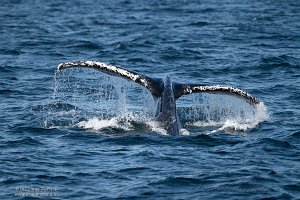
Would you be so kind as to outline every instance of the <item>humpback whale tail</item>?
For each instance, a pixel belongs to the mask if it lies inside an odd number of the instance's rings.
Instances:
[[[152,78],[145,75],[139,74],[135,72],[124,69],[111,65],[99,62],[93,61],[74,61],[72,62],[62,63],[57,66],[57,70],[59,71],[67,68],[80,67],[92,68],[100,71],[107,74],[124,78],[135,82],[143,86],[149,90],[154,97],[158,98],[162,96],[164,88],[164,83],[163,79],[157,78]],[[209,85],[193,84],[189,84],[173,83],[173,87],[174,95],[175,99],[177,99],[184,95],[187,95],[193,93],[211,93],[232,95],[242,99],[249,103],[251,105],[255,107],[260,103],[259,99],[244,91],[240,89],[229,86],[221,85]]]

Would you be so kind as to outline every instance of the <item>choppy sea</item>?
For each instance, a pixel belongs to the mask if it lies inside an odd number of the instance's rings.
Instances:
[[[0,199],[225,199],[300,199],[300,2],[293,0],[249,0],[153,1],[139,0],[109,1],[76,0],[72,1],[12,0],[2,0],[0,10]],[[226,95],[210,94],[195,94],[182,97],[177,101],[178,113],[181,123],[181,135],[169,136],[154,119],[156,103],[149,92],[140,86],[118,77],[113,77],[91,69],[67,69],[58,73],[55,67],[60,63],[73,60],[93,60],[107,63],[156,78],[162,78],[168,74],[174,81],[183,83],[216,84],[228,85],[240,88],[259,98],[263,103],[256,110],[240,99]]]

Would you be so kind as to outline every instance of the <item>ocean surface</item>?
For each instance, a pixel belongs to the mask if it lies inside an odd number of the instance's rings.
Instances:
[[[109,1],[76,0],[72,1],[1,0],[0,12],[0,199],[216,199],[300,199],[300,19],[300,0],[251,0],[151,1],[141,0]],[[91,69],[67,69],[56,73],[57,64],[74,60],[92,60],[107,63],[156,78],[162,78],[168,74],[173,81],[184,83],[213,84],[229,85],[243,89],[261,100],[260,107],[254,108],[242,100],[228,95],[210,94],[191,94],[177,100],[178,113],[181,123],[180,136],[169,136],[154,119],[156,102],[145,88],[118,77],[113,77]]]

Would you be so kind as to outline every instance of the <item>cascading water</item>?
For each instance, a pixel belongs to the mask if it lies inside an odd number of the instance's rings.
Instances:
[[[44,112],[43,121],[44,127],[81,127],[79,128],[98,130],[108,128],[115,128],[127,131],[136,129],[135,124],[147,124],[141,127],[148,127],[152,131],[164,134],[166,133],[155,121],[155,112],[157,104],[148,90],[137,84],[118,77],[111,76],[88,69],[71,69],[55,74],[55,83],[53,95],[48,105],[44,107]],[[228,95],[198,93],[194,93],[179,98],[176,103],[178,115],[183,129],[180,133],[184,134],[209,132],[210,133],[220,130],[234,130],[245,131],[255,127],[260,122],[268,119],[268,114],[266,108],[262,103],[255,108],[242,100]]]

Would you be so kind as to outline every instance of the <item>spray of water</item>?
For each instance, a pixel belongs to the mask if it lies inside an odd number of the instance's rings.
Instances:
[[[54,78],[55,82],[53,95],[49,104],[43,107],[44,114],[42,123],[44,127],[78,127],[86,129],[99,130],[107,128],[114,128],[129,131],[136,129],[136,124],[142,124],[152,131],[165,135],[166,133],[154,119],[156,108],[156,103],[149,91],[141,86],[118,77],[111,76],[91,70],[77,68],[79,69],[65,70],[56,74]],[[266,108],[263,103],[254,108],[242,100],[227,95],[201,94],[198,93],[184,96],[177,100],[177,110],[182,126],[181,134],[188,135],[195,131],[195,127],[214,127],[208,133],[231,130],[238,131],[246,131],[255,127],[261,122],[268,119],[268,113]]]
[[[188,126],[197,127],[213,127],[213,130],[208,132],[211,133],[222,131],[246,131],[251,129],[257,126],[261,122],[268,120],[269,116],[266,106],[262,102],[258,105],[254,107],[242,100],[231,96],[226,95],[206,94],[193,94],[180,99],[177,103],[179,115],[182,121],[185,121]]]
[[[74,69],[70,70],[65,70],[59,73],[55,74],[55,82],[54,91],[52,97],[52,105],[72,105],[73,109],[72,113],[68,111],[64,113],[66,115],[59,115],[57,109],[48,110],[47,117],[44,118],[45,123],[44,124],[49,127],[57,127],[57,119],[67,122],[62,125],[70,127],[80,127],[86,129],[98,130],[110,127],[129,131],[135,129],[133,124],[142,123],[147,123],[154,118],[156,103],[149,91],[141,86],[123,79],[121,78],[111,76],[88,69]]]

